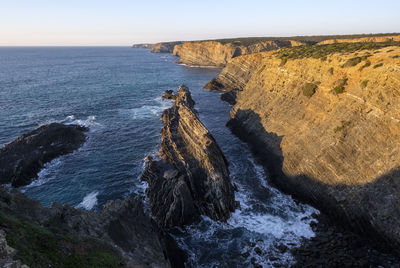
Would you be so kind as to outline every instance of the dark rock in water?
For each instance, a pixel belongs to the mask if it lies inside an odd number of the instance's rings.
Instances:
[[[17,252],[16,257],[24,263],[38,267],[59,267],[73,260],[77,261],[84,257],[85,262],[72,267],[184,267],[186,255],[177,245],[173,238],[165,232],[144,212],[142,198],[138,196],[108,202],[100,213],[79,210],[67,205],[52,204],[51,208],[43,208],[39,202],[31,200],[16,190],[9,190],[4,187],[0,187],[0,228],[4,230],[8,238],[14,238],[9,241]],[[35,258],[30,257],[33,253]]]
[[[160,224],[167,227],[180,226],[192,223],[200,219],[200,215],[206,215],[215,220],[226,221],[235,207],[233,186],[230,182],[228,164],[223,154],[215,140],[198,118],[194,106],[194,102],[187,87],[180,85],[173,107],[164,111],[162,118],[165,124],[161,132],[162,142],[159,154],[162,159],[157,162],[148,157],[145,170],[142,176],[142,180],[147,181],[149,186],[146,192],[150,201],[150,208],[153,215]]]
[[[236,104],[236,100],[237,92],[236,90],[232,90],[232,91],[225,92],[221,94],[221,100],[225,101],[232,105],[235,105]]]
[[[165,99],[173,99],[174,95],[173,94],[173,90],[166,90],[163,95],[162,98]]]
[[[219,82],[217,78],[212,78],[204,87],[205,89],[212,90],[224,90],[225,88],[225,86],[220,82]]]
[[[70,153],[79,148],[85,141],[85,137],[84,132],[88,130],[86,127],[75,125],[66,125],[59,123],[53,123],[42,126],[35,130],[21,136],[14,141],[4,146],[0,151],[0,183],[11,183],[13,187],[17,187],[29,184],[35,178],[37,178],[37,173],[43,168],[44,164],[62,155]]]

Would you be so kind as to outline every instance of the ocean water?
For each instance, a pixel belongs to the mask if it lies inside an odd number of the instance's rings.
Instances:
[[[277,249],[282,244],[289,248],[298,246],[303,237],[308,238],[314,235],[310,227],[311,214],[318,212],[311,207],[294,202],[292,198],[271,187],[266,181],[267,173],[257,164],[246,145],[233,135],[225,125],[229,117],[230,105],[220,100],[218,92],[210,92],[203,89],[203,85],[218,74],[219,68],[200,68],[173,64],[177,59],[167,54],[152,54],[146,49],[134,49],[122,47],[29,47],[23,48],[0,48],[0,146],[12,141],[20,135],[50,121],[81,124],[90,127],[85,144],[74,153],[60,157],[47,164],[39,174],[39,179],[19,190],[48,207],[52,202],[67,203],[80,209],[99,210],[106,201],[134,194],[144,194],[146,184],[139,181],[146,155],[157,153],[160,144],[161,116],[163,110],[172,104],[160,97],[166,89],[177,89],[180,83],[187,85],[191,90],[200,118],[213,134],[230,163],[231,179],[240,188],[235,197],[242,205],[226,223],[215,222],[206,217],[199,223],[183,229],[176,229],[171,232],[179,243],[189,254],[188,267],[224,267],[229,266],[248,267],[251,258],[266,268],[276,263],[287,265],[295,262],[289,252]],[[241,253],[248,253],[250,257],[242,258]]]

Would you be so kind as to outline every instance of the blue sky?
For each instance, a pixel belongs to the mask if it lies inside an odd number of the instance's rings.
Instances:
[[[192,40],[235,37],[258,36],[280,36],[303,35],[400,32],[400,0],[352,0],[332,0],[272,1],[244,0],[240,1],[210,0],[189,1],[123,0],[0,0],[0,46],[19,45],[128,45],[135,43],[180,40]]]

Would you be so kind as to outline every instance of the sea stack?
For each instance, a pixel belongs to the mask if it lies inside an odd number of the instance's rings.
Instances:
[[[149,186],[146,192],[149,198],[151,212],[160,225],[167,227],[181,226],[198,221],[201,215],[205,215],[215,220],[226,221],[235,207],[233,186],[230,181],[228,164],[222,152],[214,138],[198,118],[189,89],[185,86],[181,85],[178,92],[174,97],[175,101],[173,106],[163,112],[162,119],[165,124],[161,132],[162,140],[161,148],[159,152],[160,160],[154,160],[148,156],[146,160],[146,167],[141,179],[147,181]]]

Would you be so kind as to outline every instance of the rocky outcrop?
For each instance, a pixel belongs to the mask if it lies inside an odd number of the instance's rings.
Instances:
[[[85,136],[84,132],[88,130],[86,127],[75,125],[66,125],[59,123],[52,123],[47,125],[42,126],[35,130],[21,136],[14,141],[6,145],[0,149],[0,183],[10,183],[15,187],[29,184],[33,179],[37,178],[37,173],[43,168],[44,164],[62,155],[70,153],[79,148],[85,142]]]
[[[249,143],[271,175],[269,180],[281,189],[316,206],[343,224],[397,249],[400,244],[400,229],[398,223],[400,219],[400,172],[400,94],[399,47],[388,47],[375,50],[363,50],[351,53],[335,54],[319,59],[312,58],[290,59],[286,62],[279,59],[272,53],[264,52],[262,60],[256,60],[244,86],[238,86],[243,89],[238,91],[237,102],[231,113],[232,120],[228,124],[236,134]],[[248,61],[255,56],[248,54]],[[231,88],[228,78],[227,88]]]
[[[231,104],[235,104],[237,92],[243,90],[249,80],[260,63],[266,56],[270,54],[266,53],[255,53],[255,54],[243,56],[236,57],[229,61],[225,68],[223,68],[218,77],[214,78],[203,87],[209,90],[217,90],[228,91],[221,95],[221,99]]]
[[[10,191],[5,188],[0,187],[0,226],[5,231],[9,246],[13,247],[17,252],[13,251],[14,256],[31,267],[179,267],[183,267],[186,256],[177,246],[176,242],[171,237],[158,227],[156,223],[144,212],[142,199],[140,196],[130,197],[124,200],[117,200],[108,202],[100,213],[79,210],[66,205],[52,204],[51,208],[43,208],[39,202],[30,200],[22,194],[15,190]]]
[[[301,43],[294,41],[275,40],[277,41],[262,41],[243,45],[240,43],[235,42],[225,43],[218,41],[183,42],[183,44],[175,46],[173,53],[173,55],[180,58],[180,63],[191,65],[206,66],[225,66],[230,59],[243,55],[265,51],[274,50],[283,47],[288,47],[300,45]]]
[[[173,42],[165,42],[157,43],[153,45],[152,44],[151,51],[153,53],[172,53],[176,45],[179,45],[183,42],[177,41]]]
[[[324,45],[338,43],[349,43],[368,42],[399,42],[400,40],[400,35],[391,35],[387,36],[375,36],[356,38],[342,38],[325,40],[318,43],[317,45]]]
[[[148,156],[145,170],[141,179],[148,182],[147,196],[149,197],[150,210],[159,224],[166,227],[181,226],[200,220],[200,215],[205,215],[215,220],[226,221],[235,207],[234,194],[229,175],[228,164],[223,154],[215,140],[198,118],[194,109],[194,102],[187,87],[180,85],[178,93],[174,96],[175,102],[172,108],[165,110],[162,116],[165,125],[161,132],[162,140],[161,148],[159,152],[160,160],[154,160]]]
[[[145,43],[143,44],[136,44],[132,45],[132,48],[145,48],[147,49],[152,48],[153,44]]]

